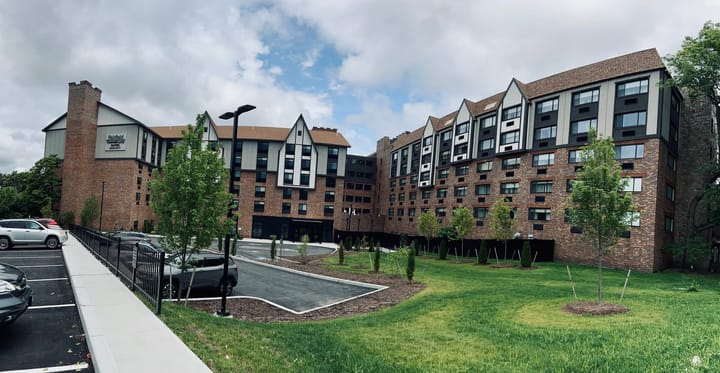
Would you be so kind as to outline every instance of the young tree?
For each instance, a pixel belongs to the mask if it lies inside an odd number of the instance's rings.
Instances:
[[[416,249],[415,245],[416,245],[414,241],[413,242],[413,247],[410,247],[408,251],[407,263],[406,270],[406,275],[409,282],[412,282],[414,277],[415,267],[415,249]]]
[[[84,202],[84,204],[80,214],[81,219],[81,223],[84,227],[88,227],[98,218],[99,214],[99,204],[97,198],[94,196],[89,196]]]
[[[629,216],[635,210],[630,193],[623,191],[625,183],[622,178],[620,165],[615,159],[615,147],[611,138],[598,138],[592,128],[589,134],[590,143],[581,149],[582,167],[573,183],[572,191],[568,198],[569,216],[572,224],[582,229],[584,238],[591,242],[595,252],[595,258],[598,269],[598,288],[597,299],[598,303],[602,303],[602,259],[608,249],[617,243],[619,235],[628,229]]]
[[[440,224],[435,213],[431,210],[427,211],[422,213],[421,214],[418,219],[418,228],[427,240],[427,246],[428,252],[430,249],[430,239],[431,239],[437,236],[440,230]]]
[[[504,198],[499,198],[493,205],[489,213],[490,229],[493,235],[496,240],[502,240],[504,243],[504,258],[507,259],[507,240],[511,239],[516,229],[516,220],[513,216],[512,208],[507,204]]]
[[[486,240],[482,240],[480,246],[479,250],[477,254],[477,260],[478,264],[487,264],[488,258],[488,251],[487,247]]]
[[[209,246],[213,239],[229,232],[234,221],[226,218],[229,205],[232,197],[228,190],[227,180],[228,174],[219,150],[209,147],[203,141],[205,119],[204,115],[198,115],[195,126],[189,125],[180,142],[170,150],[159,178],[149,182],[152,199],[151,206],[157,218],[157,232],[164,236],[162,242],[168,252],[176,254],[182,271],[186,269],[191,254]]]
[[[715,117],[712,142],[715,151],[720,150],[720,24],[707,21],[703,26],[696,37],[686,37],[680,50],[675,54],[668,55],[665,59],[672,74],[672,78],[665,82],[665,86],[685,88],[691,99],[698,99],[706,102],[713,106]],[[692,237],[711,228],[720,224],[720,183],[720,166],[716,156],[707,169],[703,188],[694,195],[688,207],[688,227],[690,231],[686,236],[685,248],[682,252],[683,266],[688,266],[689,252],[687,248],[692,247]],[[705,223],[698,225],[695,220],[696,212],[701,204],[708,218]]]
[[[451,221],[452,228],[454,237],[461,240],[461,257],[464,250],[464,238],[469,234],[473,227],[474,223],[474,219],[469,209],[463,206],[453,209],[453,215]]]
[[[342,241],[341,241],[338,247],[338,264],[340,265],[344,265],[345,253],[344,245]]]
[[[531,251],[531,246],[529,241],[525,241],[523,244],[521,254],[521,266],[527,268],[531,267],[532,262]]]
[[[47,216],[47,205],[51,208],[60,201],[61,187],[61,180],[57,173],[60,161],[54,154],[37,161],[34,165],[26,174],[25,181],[26,185],[22,194],[22,198],[26,206],[28,214],[32,216]],[[55,215],[53,211],[52,215]]]

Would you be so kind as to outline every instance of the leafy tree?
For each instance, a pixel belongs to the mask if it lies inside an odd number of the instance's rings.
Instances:
[[[12,187],[8,186],[2,186],[0,189],[0,218],[14,218],[22,215],[18,212],[18,202],[20,197],[16,190]]]
[[[440,243],[438,256],[440,260],[445,260],[447,257],[447,241],[444,239],[442,239]]]
[[[89,227],[99,216],[99,202],[95,196],[89,196],[84,202],[84,204],[80,214],[81,218],[81,224],[85,227]]]
[[[490,229],[495,239],[504,241],[504,258],[507,259],[507,241],[512,238],[515,231],[517,222],[513,215],[512,209],[506,202],[504,198],[501,198],[493,204],[489,213]]]
[[[189,125],[183,133],[183,139],[169,151],[166,162],[158,179],[150,181],[150,189],[153,197],[151,205],[157,219],[157,232],[163,236],[162,242],[168,252],[177,254],[182,270],[186,269],[190,255],[200,249],[209,247],[213,239],[229,232],[234,221],[226,218],[228,207],[231,202],[231,196],[227,190],[228,173],[218,149],[209,148],[203,141],[205,119],[204,115],[198,115],[195,126]]]
[[[431,239],[437,236],[440,230],[440,224],[438,221],[437,217],[433,211],[429,210],[428,211],[421,213],[418,219],[418,228],[423,235],[427,241],[427,246],[428,252],[430,249],[430,239]]]
[[[482,240],[480,244],[479,253],[478,251],[477,258],[478,264],[487,264],[488,258],[488,251],[487,247],[486,240]]]
[[[666,56],[665,60],[673,76],[666,82],[666,86],[685,88],[692,99],[698,99],[710,103],[714,108],[715,117],[712,141],[716,152],[720,146],[720,23],[715,23],[708,21],[703,26],[696,37],[686,37],[680,50],[675,54]],[[720,166],[716,157],[708,168],[704,183],[704,187],[694,196],[688,207],[688,226],[691,231],[686,236],[686,249],[695,245],[691,242],[694,236],[700,233],[720,224],[720,183]],[[695,216],[698,208],[706,208],[707,220],[706,224],[698,225],[695,221]],[[682,253],[683,261],[683,266],[687,266],[690,253],[685,249]],[[699,206],[704,199],[703,207]]]
[[[307,264],[309,260],[307,254],[308,248],[309,236],[305,233],[301,238],[301,244],[297,246],[297,248],[298,254],[300,258],[300,262],[303,264]]]
[[[623,191],[625,183],[621,176],[621,169],[619,164],[615,159],[615,147],[611,138],[598,138],[592,128],[589,134],[590,143],[581,149],[582,168],[573,184],[572,191],[568,198],[570,220],[576,226],[582,229],[584,238],[592,243],[595,253],[595,258],[598,269],[598,303],[602,303],[602,260],[608,249],[617,243],[619,235],[627,230],[629,221],[628,217],[631,212],[635,210],[631,194]]]
[[[340,265],[344,265],[345,255],[345,251],[343,242],[341,241],[338,248],[338,264]]]
[[[47,205],[51,207],[58,204],[60,200],[61,190],[61,180],[58,174],[58,169],[60,161],[54,154],[37,161],[31,169],[26,173],[25,182],[26,183],[22,195],[23,202],[28,210],[27,214],[31,216],[38,216],[43,215],[43,208],[46,212]],[[50,216],[56,215],[53,211]]]
[[[464,238],[469,234],[473,227],[474,223],[474,219],[472,214],[468,208],[463,206],[453,210],[453,215],[451,221],[452,228],[454,237],[461,240],[461,253],[464,252]]]
[[[271,235],[271,239],[272,239],[270,247],[270,252],[271,260],[274,261],[276,257],[276,237],[275,235]]]
[[[373,260],[373,272],[378,273],[380,268],[380,264],[381,250],[378,244],[378,248],[374,251]]]
[[[412,282],[413,280],[415,268],[415,253],[416,247],[411,247],[408,251],[406,271],[406,275],[409,282]],[[413,240],[413,245],[416,245],[414,241]]]
[[[531,246],[529,241],[525,241],[523,244],[521,254],[521,266],[524,267],[531,267],[532,262],[531,251]]]

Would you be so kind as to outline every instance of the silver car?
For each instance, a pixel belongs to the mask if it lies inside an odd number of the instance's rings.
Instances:
[[[16,245],[43,245],[50,249],[54,249],[60,246],[67,241],[68,237],[67,231],[60,229],[46,227],[32,219],[6,219],[0,221],[0,250],[4,250],[12,247]]]

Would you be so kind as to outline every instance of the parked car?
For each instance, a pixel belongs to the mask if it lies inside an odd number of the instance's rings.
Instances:
[[[129,231],[118,231],[110,234],[111,237],[117,238],[121,238],[122,240],[129,239],[138,239],[147,242],[151,242],[150,238],[147,234],[139,232]]]
[[[58,229],[62,229],[62,227],[52,218],[35,218],[37,219],[33,219],[47,228]]]
[[[0,250],[8,249],[15,245],[44,245],[48,248],[53,249],[62,245],[68,239],[68,235],[66,231],[61,229],[55,229],[46,227],[32,219],[6,219],[0,221]]]
[[[166,258],[166,265],[164,271],[164,277],[161,284],[163,298],[177,298],[178,290],[182,291],[181,295],[187,290],[194,269],[195,271],[195,276],[193,280],[192,289],[203,289],[216,290],[218,294],[222,294],[222,287],[224,255],[207,251],[202,252],[190,255],[188,259],[188,267],[183,273],[181,269],[181,262],[179,254],[175,254]],[[237,266],[233,259],[229,258],[228,266],[227,293],[228,296],[237,284],[238,274]]]
[[[0,263],[0,325],[6,325],[13,322],[25,312],[32,303],[33,290],[27,284],[27,280],[23,271],[9,264]]]

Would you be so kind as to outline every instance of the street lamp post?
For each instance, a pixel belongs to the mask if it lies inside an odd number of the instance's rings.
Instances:
[[[100,204],[99,223],[99,231],[102,232],[102,223],[103,211],[104,197],[105,185],[105,181],[102,181],[101,198]]]
[[[239,107],[233,112],[227,112],[219,116],[225,120],[233,118],[232,142],[230,166],[229,185],[229,191],[232,193],[234,182],[236,148],[237,136],[238,118],[240,114],[253,110],[256,107],[252,105],[244,105]],[[232,230],[226,233],[224,241],[224,253],[223,276],[222,286],[221,309],[216,312],[217,316],[227,317],[231,315],[226,311],[227,297],[227,285],[228,271],[229,253],[230,237],[236,234],[237,228],[237,219],[234,219],[234,226]],[[233,211],[234,203],[231,203],[226,217],[233,218]]]

